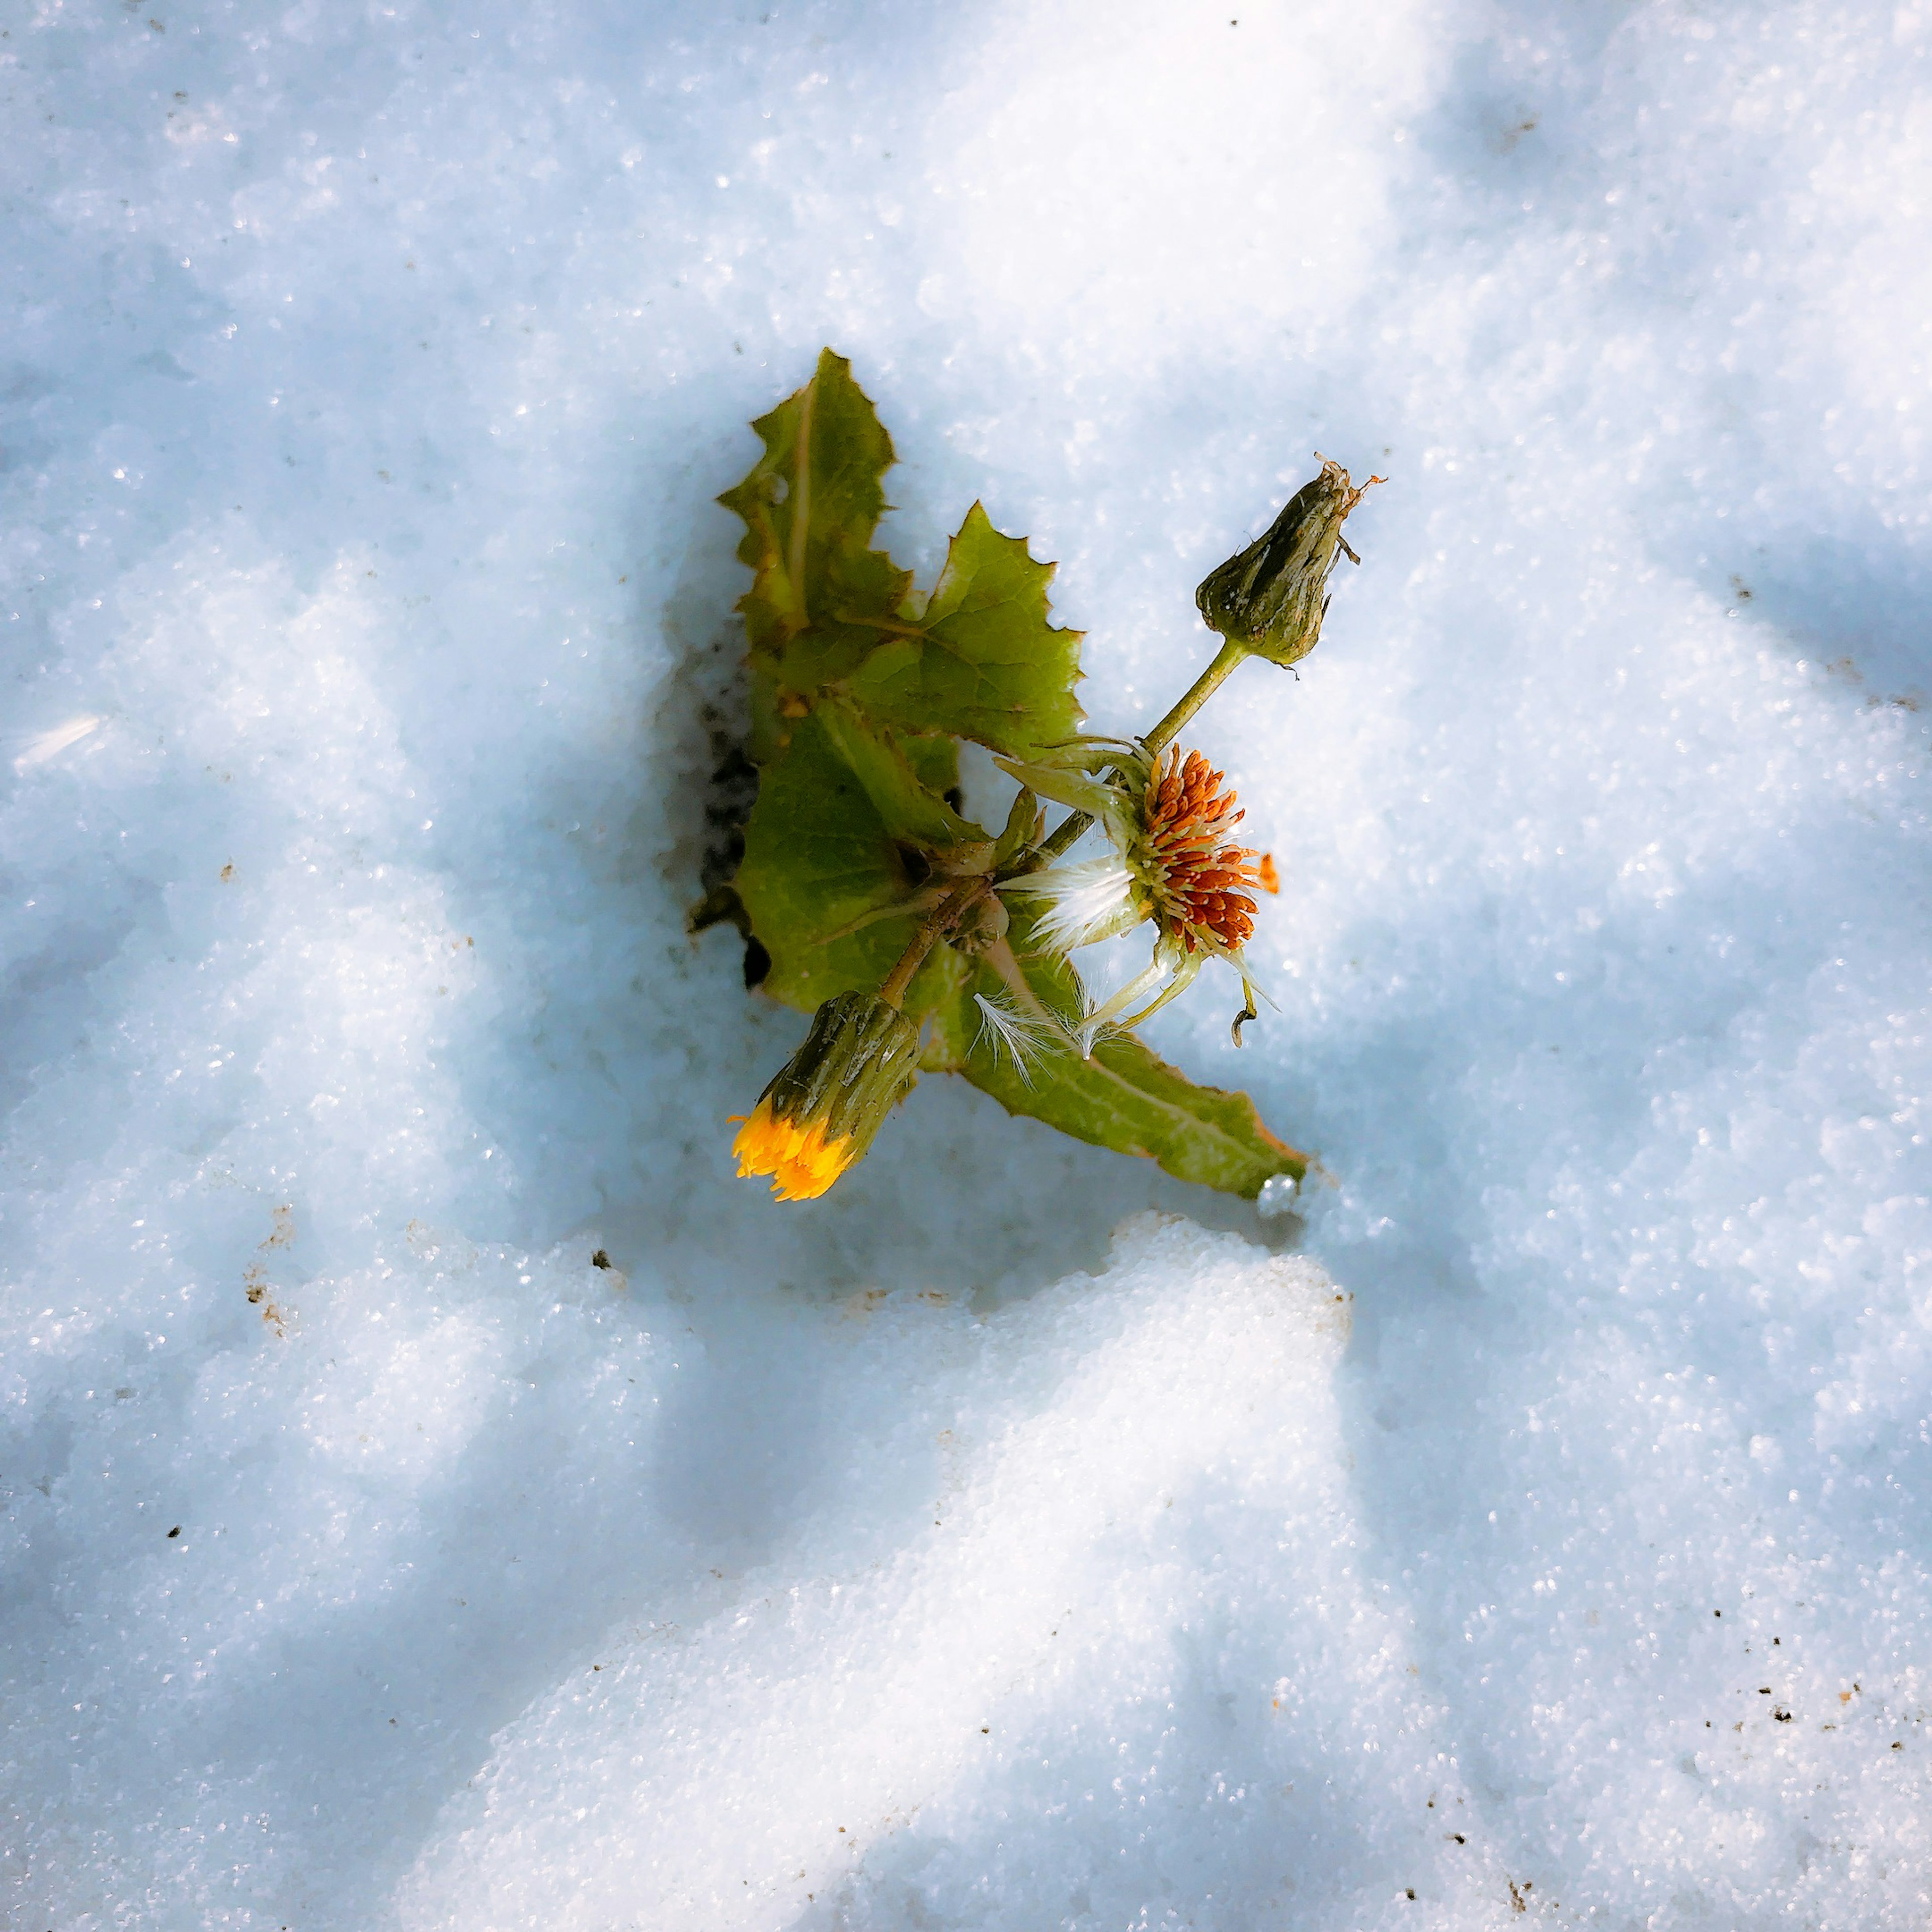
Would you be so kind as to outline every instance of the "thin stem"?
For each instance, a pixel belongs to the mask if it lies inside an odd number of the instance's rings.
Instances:
[[[1142,741],[1150,752],[1158,757],[1236,668],[1252,653],[1247,646],[1233,639],[1225,640],[1214,660]],[[1037,862],[1046,864],[1059,857],[1075,843],[1094,821],[1090,814],[1076,812],[1061,824],[1038,850]]]
[[[1036,851],[1034,868],[1056,860],[1074,844],[1094,821],[1090,814],[1077,812],[1071,814]]]
[[[1164,750],[1239,664],[1252,654],[1247,645],[1232,639],[1227,639],[1208,668],[1142,741],[1150,752],[1156,755]]]
[[[914,976],[932,947],[970,907],[991,890],[991,880],[983,878],[968,881],[949,896],[921,926],[879,990],[878,998],[892,1008],[899,1009]]]

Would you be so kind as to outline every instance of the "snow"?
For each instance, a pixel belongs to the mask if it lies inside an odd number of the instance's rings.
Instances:
[[[21,1927],[432,1928],[1918,1927],[1932,1902],[1932,1304],[1925,768],[1932,558],[1932,8],[1853,4],[806,6],[32,4],[5,22],[0,770],[0,1898]],[[712,501],[752,460],[746,420],[798,384],[822,343],[850,356],[898,442],[890,540],[928,573],[972,500],[1059,564],[1057,610],[1084,629],[1095,724],[1146,724],[1205,660],[1191,592],[1327,456],[1390,477],[1357,513],[1324,644],[1295,676],[1250,665],[1198,725],[1283,872],[1253,953],[1281,1008],[1228,1043],[1234,989],[1206,977],[1150,1034],[1200,1078],[1243,1086],[1326,1172],[1283,1216],[1200,1193],[931,1080],[825,1202],[784,1208],[731,1175],[728,1128],[803,1028],[741,991],[734,936],[685,937],[736,649],[735,526]]]

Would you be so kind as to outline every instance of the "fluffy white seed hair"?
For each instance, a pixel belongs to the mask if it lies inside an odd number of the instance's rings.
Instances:
[[[975,1048],[984,1044],[996,1060],[1004,1049],[1024,1083],[1030,1087],[1034,1070],[1047,1052],[1064,1042],[1064,1036],[1049,1017],[1025,1012],[1010,1000],[976,993],[974,1001],[982,1017],[974,1042]]]
[[[1065,952],[1116,934],[1134,924],[1133,876],[1117,854],[1111,852],[1086,860],[1051,866],[1026,880],[1028,890],[1039,898],[1044,908],[1036,926],[1036,937],[1057,951]]]

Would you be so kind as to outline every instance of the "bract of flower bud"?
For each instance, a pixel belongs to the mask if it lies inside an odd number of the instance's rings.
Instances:
[[[1356,488],[1342,466],[1324,458],[1322,472],[1295,494],[1264,535],[1210,574],[1197,590],[1197,607],[1211,630],[1281,666],[1292,665],[1315,648],[1327,607],[1327,582],[1341,551],[1348,548],[1342,536],[1342,524],[1370,486],[1384,480],[1376,476]]]
[[[787,1202],[818,1198],[868,1150],[886,1114],[916,1082],[918,1029],[902,1012],[872,994],[848,992],[820,1005],[803,1045],[766,1088],[749,1118],[744,1117],[733,1144],[740,1177],[770,1175],[774,1198]]]

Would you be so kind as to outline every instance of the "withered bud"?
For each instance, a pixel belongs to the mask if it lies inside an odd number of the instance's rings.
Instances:
[[[1349,548],[1341,535],[1343,523],[1369,488],[1385,479],[1372,476],[1360,488],[1352,487],[1348,471],[1324,458],[1322,472],[1295,494],[1264,535],[1212,572],[1197,590],[1197,605],[1210,628],[1281,666],[1292,665],[1308,654],[1318,642],[1328,602],[1326,584],[1340,553]]]

